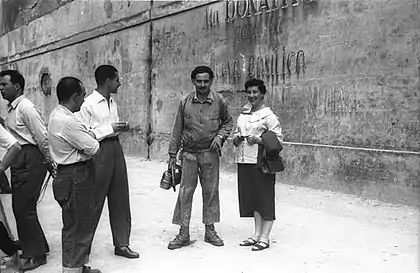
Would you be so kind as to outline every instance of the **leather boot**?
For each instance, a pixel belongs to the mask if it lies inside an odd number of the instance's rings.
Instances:
[[[210,224],[212,225],[206,225],[205,228],[205,236],[204,241],[211,244],[215,246],[223,246],[224,244],[223,240],[218,236],[215,230],[214,224]]]
[[[180,248],[189,244],[190,242],[189,227],[185,227],[181,226],[179,232],[180,233],[176,235],[174,239],[170,241],[168,245],[168,249],[172,250]]]

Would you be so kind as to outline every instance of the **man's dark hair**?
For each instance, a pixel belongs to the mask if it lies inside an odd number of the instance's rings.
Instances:
[[[25,80],[23,76],[19,71],[15,70],[5,70],[0,72],[0,77],[9,76],[10,76],[11,82],[13,84],[19,84],[23,92],[25,85]]]
[[[81,94],[82,90],[82,87],[83,83],[78,79],[74,77],[64,77],[59,80],[59,81],[56,88],[58,100],[60,102],[65,102],[70,99],[73,94],[78,93],[76,94]]]
[[[95,79],[97,84],[100,85],[101,85],[106,82],[107,79],[113,79],[116,75],[118,72],[118,71],[114,66],[108,65],[100,65],[95,71]]]
[[[198,66],[192,71],[191,76],[191,80],[195,81],[197,74],[208,73],[210,77],[210,79],[212,79],[214,78],[214,74],[211,68],[207,66]]]
[[[254,78],[247,80],[245,84],[245,90],[246,90],[250,87],[252,87],[257,86],[260,93],[264,95],[266,92],[266,87],[263,81],[255,78]]]

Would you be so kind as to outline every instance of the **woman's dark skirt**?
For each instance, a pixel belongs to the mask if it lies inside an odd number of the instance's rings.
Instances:
[[[238,187],[239,203],[240,217],[254,217],[254,211],[257,211],[261,215],[264,220],[270,221],[275,220],[275,174],[263,174],[256,164],[238,164],[238,170],[237,174],[238,178]]]

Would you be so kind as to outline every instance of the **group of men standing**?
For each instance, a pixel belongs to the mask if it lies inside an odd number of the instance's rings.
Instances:
[[[24,78],[18,71],[8,70],[0,73],[0,90],[4,98],[9,101],[6,125],[20,146],[13,148],[13,136],[9,137],[11,144],[3,145],[3,134],[0,129],[0,145],[9,150],[0,165],[0,172],[11,164],[11,176],[13,207],[18,229],[19,245],[9,239],[9,244],[15,248],[20,246],[26,261],[22,267],[22,271],[29,271],[45,264],[49,248],[37,216],[36,205],[47,171],[56,172],[53,184],[54,197],[62,209],[62,264],[64,273],[99,273],[99,269],[92,269],[86,265],[91,250],[93,237],[101,215],[105,199],[108,198],[108,203],[115,255],[138,259],[139,254],[129,248],[131,221],[127,170],[123,151],[118,138],[119,133],[129,129],[128,123],[119,121],[117,105],[110,95],[115,94],[120,86],[120,78],[116,67],[101,64],[95,71],[96,88],[87,98],[85,87],[79,79],[72,77],[64,77],[59,80],[56,90],[59,104],[51,113],[47,130],[39,113],[33,103],[23,96]],[[198,66],[191,72],[191,80],[196,89],[180,99],[169,146],[169,168],[176,164],[179,154],[182,161],[182,174],[179,193],[173,216],[172,223],[180,226],[179,234],[167,244],[169,249],[182,248],[190,243],[189,228],[193,197],[199,177],[203,196],[203,223],[205,227],[204,241],[215,246],[223,246],[224,242],[216,232],[214,224],[220,221],[219,188],[219,160],[222,146],[230,134],[233,126],[233,121],[223,96],[211,90],[214,74],[208,66]],[[0,240],[7,240],[2,237],[0,227]],[[17,250],[9,249],[10,253]]]
[[[131,258],[138,258],[139,254],[129,248],[131,221],[127,172],[123,151],[118,138],[119,133],[129,129],[128,123],[119,121],[116,103],[110,95],[116,93],[120,86],[119,73],[115,67],[108,65],[101,65],[95,70],[96,89],[85,99],[86,91],[82,81],[73,77],[65,77],[60,79],[57,86],[58,105],[51,113],[47,130],[41,115],[33,103],[24,96],[25,79],[17,70],[0,71],[0,91],[4,99],[8,101],[5,126],[9,130],[0,130],[0,146],[8,150],[0,166],[0,173],[11,166],[12,208],[15,217],[19,242],[11,241],[3,224],[0,227],[0,247],[9,247],[2,251],[12,256],[19,247],[22,251],[22,258],[26,260],[21,267],[21,271],[29,271],[46,264],[49,247],[37,215],[37,202],[48,170],[54,176],[53,187],[54,197],[62,209],[62,258],[63,272],[80,273],[97,273],[101,271],[86,266],[91,250],[94,234],[99,222],[105,200],[107,197],[115,255]]]

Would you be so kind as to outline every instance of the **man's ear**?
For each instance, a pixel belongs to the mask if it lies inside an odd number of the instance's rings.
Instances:
[[[12,85],[14,86],[16,90],[21,90],[22,89],[19,83],[16,83]]]
[[[71,100],[74,102],[76,102],[79,94],[76,92],[71,95]]]

